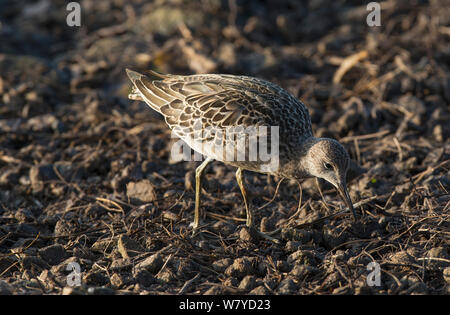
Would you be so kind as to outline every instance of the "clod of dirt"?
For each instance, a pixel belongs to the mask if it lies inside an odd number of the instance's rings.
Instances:
[[[288,256],[287,261],[289,263],[293,263],[297,265],[300,265],[315,266],[320,263],[320,259],[319,259],[317,254],[312,251],[304,250],[299,250],[295,252]]]
[[[56,265],[58,264],[66,258],[67,254],[65,248],[60,244],[55,244],[43,248],[38,251],[40,257],[46,262],[50,265]]]
[[[100,252],[102,253],[108,251],[108,252],[112,250],[114,247],[114,239],[99,239],[91,246],[91,250],[96,252]]]
[[[285,248],[286,252],[291,253],[298,250],[302,243],[298,241],[287,241]],[[283,229],[282,230],[283,232]]]
[[[181,259],[173,261],[174,269],[176,271],[176,275],[178,279],[183,280],[183,279],[187,280],[191,279],[197,275],[199,270],[199,265],[192,260],[187,258],[181,258]]]
[[[207,295],[219,295],[224,294],[224,290],[219,286],[213,285],[207,290],[202,294]]]
[[[214,261],[212,264],[212,268],[216,271],[220,273],[223,273],[233,262],[234,261],[230,258],[224,258]]]
[[[290,272],[290,275],[297,279],[298,280],[303,280],[309,276],[311,276],[317,274],[321,270],[317,268],[312,266],[304,265],[295,265]]]
[[[35,218],[33,212],[29,209],[20,209],[15,212],[14,217],[20,222],[29,222],[34,220]]]
[[[259,286],[250,291],[249,294],[254,295],[267,295],[271,293],[264,285],[259,285]]]
[[[144,203],[153,202],[156,198],[156,193],[153,184],[149,180],[145,179],[137,182],[129,182],[126,186],[127,191],[127,195],[131,200],[133,202]]]
[[[244,227],[240,230],[239,234],[239,238],[243,241],[245,241],[249,242],[256,239],[254,234],[249,228],[245,227]]]
[[[154,276],[148,271],[144,269],[139,269],[135,271],[133,276],[137,283],[138,283],[142,286],[147,287],[157,282]]]
[[[243,290],[247,292],[248,291],[252,290],[255,287],[256,283],[256,277],[252,275],[248,275],[244,277],[239,284],[238,288]]]
[[[292,269],[292,265],[286,261],[284,260],[278,260],[276,263],[276,265],[277,269],[281,272],[288,272]]]
[[[45,288],[47,290],[52,290],[57,284],[55,281],[55,277],[53,273],[49,270],[43,270],[39,276],[37,278],[40,282]]]
[[[126,270],[131,269],[129,268],[133,265],[130,263],[130,259],[118,258],[116,259],[114,259],[111,263],[111,267],[110,265],[111,270],[117,271]]]
[[[241,279],[247,275],[248,275],[254,272],[254,268],[251,263],[249,259],[245,257],[241,257],[234,260],[233,264],[228,267],[225,271],[225,275],[229,277],[235,277],[239,279]]]
[[[417,260],[406,251],[401,251],[397,252],[390,257],[390,261],[393,263],[398,264],[406,264],[417,263]]]
[[[128,282],[129,282],[129,279],[124,279],[126,278],[122,275],[118,273],[115,273],[111,276],[110,281],[112,286],[117,289],[123,286]]]
[[[125,259],[129,259],[127,258],[133,257],[143,252],[143,248],[135,241],[126,235],[120,235],[117,246],[119,252],[122,256]]]
[[[280,294],[285,294],[283,295],[290,294],[294,294],[297,290],[297,286],[293,280],[289,278],[285,278],[287,279],[282,280],[280,284],[277,289],[277,292]]]
[[[83,277],[82,282],[90,286],[103,286],[109,283],[109,278],[103,273],[105,272],[92,270]]]
[[[148,271],[152,274],[156,274],[161,268],[162,267],[164,262],[162,257],[160,253],[156,253],[148,257],[136,265],[135,268],[136,270],[143,269],[147,270]]]
[[[165,268],[160,272],[156,275],[156,279],[157,279],[161,282],[166,284],[176,280],[176,276],[174,272],[168,267]]]
[[[68,221],[63,219],[61,219],[57,221],[56,222],[54,226],[54,234],[57,238],[58,237],[66,235],[69,235],[72,231],[76,229],[77,228]],[[52,218],[51,221],[52,221],[57,218]]]
[[[42,259],[38,257],[34,256],[27,256],[22,259],[22,264],[23,268],[32,270],[36,270],[40,272],[41,272],[45,269],[49,269],[50,268],[48,264]]]

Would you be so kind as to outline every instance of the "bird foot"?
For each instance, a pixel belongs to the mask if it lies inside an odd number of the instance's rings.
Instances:
[[[196,224],[193,222],[192,221],[189,225],[189,228],[193,229],[192,230],[191,234],[191,238],[199,237],[203,240],[204,238],[202,234],[202,229],[201,231],[202,226],[200,224]]]
[[[195,228],[197,229],[193,229],[191,233],[191,239],[196,242],[197,241],[206,241],[207,239],[204,235],[204,231],[201,230],[201,228]]]

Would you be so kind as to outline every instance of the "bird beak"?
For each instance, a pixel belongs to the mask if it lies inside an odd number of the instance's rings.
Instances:
[[[337,190],[340,195],[342,199],[346,204],[353,214],[355,220],[357,220],[355,211],[350,197],[348,192],[347,187],[345,182],[342,182],[344,183],[340,183],[337,187]]]

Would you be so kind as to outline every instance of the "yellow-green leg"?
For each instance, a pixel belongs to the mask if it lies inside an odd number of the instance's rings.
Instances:
[[[256,232],[261,237],[279,244],[279,242],[277,239],[273,238],[266,234],[260,231],[254,227],[253,213],[250,209],[247,199],[247,194],[244,183],[243,174],[243,170],[239,167],[236,172],[236,178],[241,191],[243,197],[246,210],[246,226],[250,229]]]
[[[247,227],[253,227],[253,216],[251,211],[250,211],[247,199],[247,193],[244,184],[243,176],[243,172],[241,168],[238,168],[236,172],[236,176],[237,182],[240,188],[244,201],[246,212],[246,223]]]
[[[195,190],[196,188],[195,203],[195,207],[194,218],[193,227],[194,233],[199,226],[200,222],[200,209],[201,185],[201,181],[203,176],[203,172],[206,167],[212,160],[211,158],[208,158],[203,161],[201,165],[197,167],[195,177],[196,181]]]

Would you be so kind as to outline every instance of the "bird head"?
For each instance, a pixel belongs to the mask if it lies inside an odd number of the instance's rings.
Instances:
[[[308,150],[304,159],[303,168],[309,175],[324,179],[335,187],[340,196],[352,212],[356,220],[356,216],[352,202],[347,189],[346,178],[350,160],[348,153],[342,145],[334,139],[324,138],[315,138]]]

